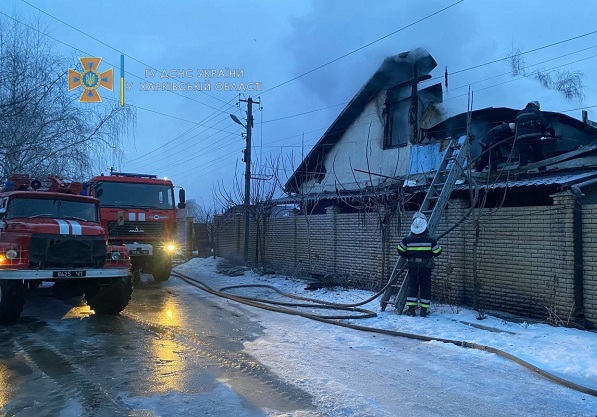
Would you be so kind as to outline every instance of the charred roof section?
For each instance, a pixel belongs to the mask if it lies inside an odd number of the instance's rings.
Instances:
[[[385,59],[380,67],[355,96],[331,125],[286,183],[284,188],[288,192],[298,192],[302,183],[311,178],[323,177],[325,173],[323,162],[326,156],[353,122],[363,111],[365,107],[380,91],[401,85],[407,86],[419,81],[430,78],[429,73],[438,65],[433,57],[424,49],[419,48],[399,54]],[[415,68],[419,78],[414,81]]]
[[[471,133],[477,136],[483,135],[492,128],[504,122],[508,123],[515,122],[516,116],[521,109],[515,109],[503,107],[488,108],[477,110],[471,112]],[[449,118],[427,129],[422,129],[424,134],[429,138],[442,139],[449,137],[459,137],[467,134],[467,123],[468,113],[465,112]],[[564,114],[555,112],[543,111],[544,116],[553,124],[557,124],[574,129],[579,134],[588,136],[597,137],[597,129],[589,124]]]

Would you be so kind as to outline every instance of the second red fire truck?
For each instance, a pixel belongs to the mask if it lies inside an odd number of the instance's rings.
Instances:
[[[170,277],[172,266],[172,258],[177,248],[176,208],[185,208],[185,189],[179,189],[179,204],[175,204],[174,186],[170,180],[159,179],[156,175],[112,172],[108,175],[101,175],[91,178],[86,184],[87,193],[100,201],[101,220],[108,234],[110,244],[123,245],[129,250],[134,279],[138,280],[141,272],[152,274],[155,281],[164,281]]]

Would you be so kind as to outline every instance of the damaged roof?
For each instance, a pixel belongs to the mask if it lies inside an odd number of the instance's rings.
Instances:
[[[418,48],[417,49],[399,54],[385,59],[380,67],[348,104],[319,140],[286,183],[284,188],[288,192],[297,192],[302,183],[319,172],[324,174],[321,162],[353,122],[363,111],[365,107],[380,91],[403,84],[409,85],[413,82],[414,72],[413,68],[416,63],[419,76],[425,76],[438,65],[433,57],[424,49]]]
[[[491,107],[482,109],[471,111],[471,119],[476,122],[476,126],[480,126],[485,131],[504,122],[508,123],[515,122],[516,116],[521,109],[515,109],[503,107]],[[428,137],[432,137],[436,139],[442,139],[448,137],[459,137],[466,134],[467,126],[468,113],[464,112],[449,118],[428,129],[421,129]],[[542,111],[542,114],[552,122],[557,122],[575,129],[584,134],[597,137],[597,128],[565,114],[556,112]],[[470,127],[474,130],[475,126]]]

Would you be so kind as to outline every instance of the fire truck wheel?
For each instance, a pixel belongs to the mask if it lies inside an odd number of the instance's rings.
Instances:
[[[18,319],[22,311],[25,300],[24,296],[25,294],[25,288],[22,282],[18,281],[14,281],[0,280],[0,324],[6,325],[7,324],[14,324]]]
[[[160,282],[167,281],[170,277],[172,268],[172,262],[169,258],[167,259],[163,259],[159,261],[154,263],[152,270],[152,274],[155,282]]]
[[[133,287],[131,277],[116,278],[110,285],[104,285],[92,284],[86,291],[85,297],[90,308],[97,314],[115,315],[121,312],[128,304],[131,298]]]

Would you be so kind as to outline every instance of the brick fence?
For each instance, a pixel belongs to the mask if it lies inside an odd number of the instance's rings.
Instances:
[[[439,241],[444,250],[433,272],[432,300],[457,306],[474,306],[474,271],[476,224],[479,232],[476,254],[480,307],[485,310],[496,310],[514,314],[543,319],[549,316],[567,321],[574,308],[574,245],[573,224],[574,202],[572,193],[564,192],[553,196],[553,205],[475,210],[463,223]],[[386,229],[387,244],[383,245],[378,213],[343,214],[335,207],[329,207],[326,214],[306,217],[301,214],[292,214],[288,217],[270,218],[262,229],[265,250],[260,261],[271,271],[296,276],[312,275],[361,288],[377,290],[385,284],[397,259],[396,245],[407,232],[413,212],[407,212],[394,217]],[[583,206],[584,298],[585,316],[590,322],[597,323],[597,231],[597,204]],[[216,240],[216,254],[235,261],[242,261],[243,246],[244,216],[237,216],[222,220]],[[452,199],[444,213],[436,231],[437,237],[462,218],[468,210],[466,200]],[[251,264],[257,264],[255,227],[251,223],[249,256]]]

